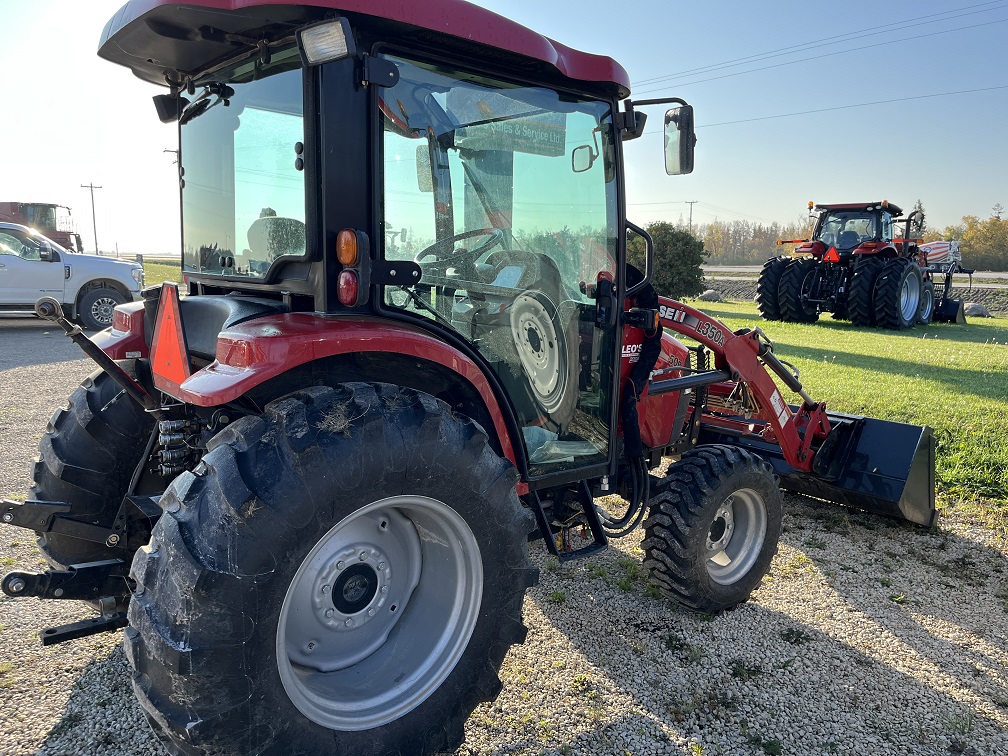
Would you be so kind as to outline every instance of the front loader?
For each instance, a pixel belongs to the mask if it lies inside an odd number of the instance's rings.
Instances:
[[[132,0],[108,23],[98,53],[168,91],[153,98],[161,120],[179,123],[183,283],[167,283],[116,309],[113,326],[90,340],[47,299],[36,310],[61,326],[99,366],[53,418],[41,442],[30,499],[0,506],[2,521],[34,530],[53,570],[4,576],[6,595],[90,600],[101,616],[42,632],[47,644],[123,627],[135,694],[158,735],[175,753],[434,753],[459,746],[471,710],[500,693],[498,670],[510,645],[523,642],[522,601],[537,576],[527,548],[533,535],[560,561],[585,558],[643,526],[644,563],[661,593],[698,612],[718,612],[744,602],[770,566],[781,530],[782,487],[927,526],[934,520],[934,444],[930,429],[832,413],[812,398],[760,328],[736,331],[652,288],[653,241],[626,218],[623,144],[645,132],[643,107],[664,104],[665,162],[670,175],[693,170],[693,110],[681,100],[632,102],[627,73],[612,59],[578,52],[461,0],[409,4],[383,1]],[[643,236],[648,254],[643,272],[627,264],[627,234]]]

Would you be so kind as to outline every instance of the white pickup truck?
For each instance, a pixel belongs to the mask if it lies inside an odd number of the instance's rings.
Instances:
[[[143,266],[139,263],[71,252],[26,226],[0,221],[0,312],[33,312],[35,302],[46,295],[60,300],[67,318],[78,320],[84,328],[95,330],[104,329],[112,324],[114,306],[139,298],[144,282]]]

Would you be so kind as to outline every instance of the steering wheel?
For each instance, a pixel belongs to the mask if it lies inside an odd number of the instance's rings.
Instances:
[[[453,263],[463,263],[471,265],[481,256],[503,242],[504,236],[502,229],[492,228],[484,228],[464,232],[435,242],[415,255],[414,261],[419,264],[435,264],[446,267]],[[489,238],[471,250],[453,248],[456,243],[463,240],[480,236],[488,236]]]

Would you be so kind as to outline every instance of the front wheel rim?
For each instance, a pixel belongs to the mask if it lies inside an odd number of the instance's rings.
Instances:
[[[118,304],[112,297],[100,297],[93,302],[90,311],[92,319],[96,322],[105,325],[111,325],[114,314],[114,309]]]
[[[761,554],[767,533],[767,511],[763,496],[753,489],[745,488],[736,491],[722,502],[718,508],[708,533],[705,548],[705,563],[710,578],[716,583],[723,585],[733,584],[749,573]]]
[[[477,621],[483,590],[483,567],[477,540],[465,520],[447,504],[427,497],[406,495],[382,499],[355,511],[327,532],[308,553],[292,580],[281,607],[276,640],[278,671],[287,695],[298,710],[315,723],[334,730],[357,731],[379,727],[404,716],[428,698],[451,673],[468,644]]]
[[[911,321],[915,319],[918,313],[920,302],[920,286],[918,281],[913,275],[908,275],[901,286],[900,299],[901,313],[904,320]]]

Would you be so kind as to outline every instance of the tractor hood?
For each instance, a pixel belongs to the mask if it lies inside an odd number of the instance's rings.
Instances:
[[[423,42],[449,46],[481,54],[473,45],[493,49],[483,52],[489,59],[513,58],[515,63],[536,63],[574,81],[599,87],[622,98],[630,95],[629,76],[619,64],[610,58],[576,51],[483,8],[461,0],[319,0],[309,3],[293,0],[129,0],[105,26],[97,54],[106,59],[129,68],[142,80],[164,85],[169,80],[176,83],[242,51],[242,43],[235,38],[275,41],[292,36],[297,27],[337,14],[345,15],[354,25],[365,25],[376,32],[403,35]]]

